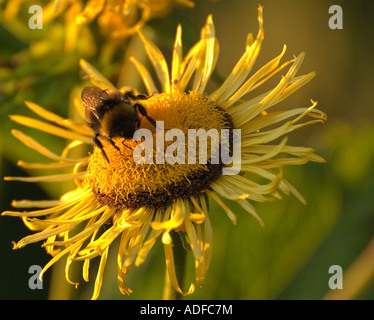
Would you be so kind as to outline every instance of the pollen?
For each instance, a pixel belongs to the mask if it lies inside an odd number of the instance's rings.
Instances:
[[[120,149],[118,150],[104,138],[100,138],[110,163],[106,162],[100,150],[96,147],[91,155],[85,182],[93,189],[99,203],[120,209],[145,207],[158,209],[167,207],[177,198],[186,198],[210,189],[209,184],[214,181],[222,174],[223,162],[212,163],[211,156],[212,140],[207,138],[207,150],[199,150],[199,137],[195,143],[196,149],[196,163],[188,163],[189,129],[202,130],[208,131],[215,128],[219,133],[221,129],[233,129],[233,123],[230,116],[211,100],[193,93],[161,93],[140,101],[147,111],[149,116],[158,122],[163,122],[163,131],[161,136],[145,117],[141,118],[140,129],[147,129],[152,132],[153,146],[153,158],[150,163],[138,164],[134,160],[134,151],[140,142],[132,139],[114,138],[115,145]],[[166,161],[159,163],[156,158],[157,151],[165,152],[169,146],[175,142],[165,138],[165,133],[171,129],[179,129],[184,135],[183,157],[186,163],[170,163]],[[205,164],[199,161],[202,151],[206,152],[207,160]]]

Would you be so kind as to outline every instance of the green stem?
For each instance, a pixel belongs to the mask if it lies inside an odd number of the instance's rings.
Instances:
[[[178,282],[182,287],[186,268],[187,252],[183,246],[181,238],[177,232],[172,231],[170,234],[172,238],[173,244],[174,261],[176,274]],[[167,267],[165,271],[165,276],[163,294],[163,300],[180,300],[183,296],[172,288],[169,277]]]

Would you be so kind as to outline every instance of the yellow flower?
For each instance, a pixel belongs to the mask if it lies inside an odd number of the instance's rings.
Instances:
[[[116,39],[121,39],[135,33],[137,29],[143,26],[148,21],[153,18],[165,16],[175,5],[181,5],[193,8],[194,4],[191,0],[119,0],[103,1],[105,0],[95,1],[90,0],[85,6],[84,9],[80,14],[76,16],[76,22],[79,24],[85,24],[90,22],[97,17],[100,30],[104,35]]]
[[[303,202],[303,198],[282,175],[282,167],[289,165],[300,165],[309,161],[324,162],[311,148],[289,146],[285,137],[279,143],[270,144],[288,133],[309,124],[326,120],[325,114],[315,108],[315,101],[310,107],[270,112],[271,107],[282,101],[313,78],[314,72],[304,75],[296,76],[304,57],[304,52],[289,61],[279,64],[286,50],[251,75],[252,68],[259,53],[264,36],[262,7],[259,7],[259,31],[255,39],[249,34],[244,53],[228,77],[214,92],[208,93],[206,88],[217,61],[219,48],[212,17],[208,17],[199,41],[183,57],[182,50],[182,28],[178,26],[173,50],[170,73],[164,56],[155,44],[139,31],[147,53],[161,87],[159,91],[148,69],[135,58],[131,58],[141,76],[149,97],[138,101],[146,110],[149,118],[164,124],[162,144],[158,144],[159,132],[145,116],[141,120],[141,129],[151,131],[151,142],[157,143],[147,163],[135,164],[135,152],[144,142],[105,135],[109,130],[103,120],[100,140],[103,151],[96,147],[91,155],[81,158],[70,157],[70,151],[83,144],[92,144],[92,131],[85,125],[80,125],[56,115],[31,102],[26,102],[27,106],[47,122],[18,115],[11,118],[17,123],[72,140],[59,156],[24,133],[14,130],[13,135],[28,146],[55,162],[48,164],[18,163],[24,168],[59,169],[72,168],[72,173],[40,177],[7,177],[6,180],[37,182],[75,180],[77,188],[55,201],[12,201],[15,208],[40,208],[34,211],[6,211],[3,215],[19,216],[30,229],[38,232],[14,243],[14,250],[39,241],[46,241],[43,245],[54,258],[44,267],[43,273],[64,255],[68,255],[65,275],[68,282],[75,284],[69,277],[69,267],[75,261],[84,261],[83,277],[87,282],[90,260],[100,255],[100,264],[95,284],[93,298],[98,298],[110,245],[117,237],[121,237],[117,261],[119,289],[124,294],[132,293],[123,280],[133,266],[142,264],[159,236],[165,248],[166,265],[171,284],[179,294],[191,294],[196,286],[192,282],[188,291],[183,293],[178,283],[174,265],[173,242],[170,234],[172,230],[186,234],[195,262],[196,284],[202,287],[210,262],[213,238],[207,199],[208,195],[223,208],[231,220],[236,224],[236,216],[222,198],[236,202],[245,210],[262,222],[250,201],[266,202],[281,198],[281,194],[293,194]],[[230,164],[223,160],[215,161],[211,153],[206,162],[187,162],[190,151],[189,129],[229,131],[233,136],[219,136],[218,146],[232,156]],[[187,145],[175,150],[187,163],[157,162],[159,154],[174,160],[179,157],[169,150],[174,144],[173,137],[166,138],[171,128],[178,129]],[[115,87],[83,59],[80,65],[94,84],[109,92]],[[288,69],[274,88],[258,96],[246,99],[247,95],[286,68]],[[237,159],[240,164],[240,174],[230,172]],[[195,150],[198,159],[204,155],[204,149],[198,145]],[[233,132],[240,132],[241,141],[235,140]],[[214,140],[210,140],[206,147],[214,149]],[[77,103],[78,110],[84,115],[81,103]],[[313,119],[302,122],[307,115]],[[100,228],[107,223],[106,232]]]
[[[188,0],[91,0],[86,2],[81,0],[51,0],[42,5],[42,19],[43,25],[47,25],[52,21],[61,16],[64,18],[65,51],[70,52],[74,51],[81,40],[90,35],[85,32],[80,39],[78,36],[81,32],[82,27],[97,19],[99,29],[103,36],[107,37],[111,40],[121,40],[136,33],[137,29],[145,25],[149,20],[166,15],[176,6],[194,7],[194,3]],[[0,23],[17,37],[27,42],[37,37],[34,30],[30,29],[27,22],[30,16],[22,16],[23,11],[28,12],[29,6],[36,4],[31,1],[21,0],[4,1],[4,7],[0,9]],[[48,31],[50,34],[57,31],[49,27]],[[60,37],[60,31],[56,34]],[[22,10],[26,6],[27,10]]]

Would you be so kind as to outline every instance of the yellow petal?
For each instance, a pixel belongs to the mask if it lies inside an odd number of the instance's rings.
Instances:
[[[138,33],[143,42],[148,56],[155,70],[159,80],[162,87],[162,91],[165,92],[170,93],[170,81],[168,67],[165,59],[162,53],[156,45],[151,41],[138,29]]]
[[[208,97],[212,99],[219,105],[220,105],[230,97],[240,87],[247,77],[253,66],[255,62],[260,51],[261,45],[264,38],[262,7],[259,5],[258,12],[259,30],[255,41],[251,45],[247,47],[245,52],[235,66],[231,73],[220,87],[214,92]]]
[[[210,192],[210,190],[208,193],[217,203],[218,204],[224,209],[226,213],[229,218],[233,223],[235,226],[237,223],[237,218],[235,214],[229,207],[224,204],[224,203],[214,192]]]
[[[92,138],[87,137],[77,133],[62,128],[36,119],[24,116],[18,115],[10,115],[10,119],[18,123],[27,127],[33,128],[44,132],[67,139],[74,140],[79,140],[88,144],[92,144]]]
[[[44,176],[24,177],[4,177],[5,182],[6,181],[14,181],[33,182],[60,182],[72,180],[76,179],[80,179],[84,178],[86,173],[82,172],[83,173],[71,174],[50,175]]]
[[[80,59],[79,63],[80,67],[90,81],[95,85],[101,88],[102,89],[116,89],[114,85],[103,75],[96,69],[84,59]]]
[[[286,50],[286,46],[284,46],[281,54],[269,62],[260,69],[241,86],[230,98],[223,102],[220,106],[224,108],[228,107],[234,103],[244,95],[250,92],[257,87],[257,83],[264,84],[263,78],[270,74],[271,75],[264,80],[271,78],[275,73],[272,73],[278,65]],[[278,72],[284,68],[288,64],[284,64],[282,67],[275,70]]]
[[[257,213],[254,207],[246,200],[239,200],[237,201],[240,206],[254,217],[255,217],[262,227],[264,226],[264,222],[263,221]]]
[[[41,208],[45,208],[54,207],[63,203],[62,201],[58,200],[13,200],[11,204],[13,207],[18,208],[37,208],[35,207]]]
[[[171,209],[171,215],[169,220],[164,220],[163,222],[159,222],[155,221],[151,223],[152,228],[156,230],[171,230],[176,229],[181,226],[184,220],[186,214],[186,210],[182,200],[178,199],[174,203]]]
[[[253,159],[247,159],[249,160],[243,159],[241,160],[241,164],[249,164],[258,162],[263,161],[270,158],[274,157],[280,153],[283,149],[287,142],[287,137],[285,137],[280,144],[276,146],[271,150],[269,150],[269,152],[261,156],[257,156],[252,158]]]
[[[101,257],[99,268],[96,278],[94,287],[94,291],[93,295],[91,299],[95,301],[98,297],[101,289],[103,278],[105,267],[108,255],[109,247],[107,247],[104,251]]]
[[[15,137],[23,143],[28,147],[38,152],[44,156],[51,159],[58,161],[64,162],[75,163],[80,161],[80,159],[74,159],[64,158],[52,152],[47,148],[43,146],[38,142],[29,136],[17,130],[10,130],[14,137]]]
[[[134,64],[138,71],[142,79],[147,91],[148,95],[152,95],[153,93],[157,92],[157,88],[155,85],[151,75],[150,74],[146,67],[142,64],[136,59],[134,57],[130,57],[130,59]]]
[[[184,223],[188,237],[192,252],[196,261],[201,259],[201,251],[199,246],[195,228],[194,228],[193,224],[189,218],[190,217],[186,216]]]
[[[178,25],[173,50],[172,61],[171,74],[172,90],[175,91],[173,90],[179,91],[179,88],[181,76],[181,64],[183,59],[182,52],[182,29],[181,25]]]
[[[212,18],[212,15],[209,15],[207,19],[206,23],[202,31],[202,35],[201,37],[205,47],[205,51],[201,63],[198,63],[198,67],[196,71],[194,84],[193,85],[192,90],[197,92],[201,96],[205,90],[208,81],[213,71],[214,67],[214,63],[218,57],[218,53],[215,49],[216,38],[215,37],[215,30]]]
[[[172,246],[172,240],[168,232],[164,232],[162,238],[162,242],[164,245],[165,257],[166,261],[166,265],[170,281],[171,284],[174,289],[175,290],[183,296],[192,294],[194,292],[195,288],[194,284],[192,282],[191,284],[188,291],[185,293],[182,291],[178,283],[177,277],[176,276],[174,259]]]
[[[103,9],[104,8],[105,0],[89,0],[86,5],[83,12],[79,15],[77,16],[76,21],[77,24],[82,24],[91,22]]]
[[[29,101],[25,101],[26,106],[32,111],[37,114],[43,118],[47,120],[55,123],[66,128],[76,131],[82,134],[90,136],[92,135],[92,131],[85,125],[78,125],[74,123],[69,119],[65,119],[59,116],[54,113],[49,111],[37,104]]]
[[[195,44],[189,51],[182,62],[181,69],[182,74],[180,84],[180,91],[184,92],[193,74],[197,67],[199,61],[203,55],[204,43],[201,39],[200,41]]]

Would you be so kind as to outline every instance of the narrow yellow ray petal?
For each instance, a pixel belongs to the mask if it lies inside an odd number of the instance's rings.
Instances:
[[[36,169],[55,170],[60,170],[72,168],[75,166],[75,163],[29,163],[22,161],[18,161],[16,165],[26,169]]]
[[[21,4],[25,1],[23,0],[13,0],[15,1],[8,2],[3,10],[4,14],[4,16],[8,19],[12,19],[16,17],[20,10],[21,6]]]
[[[72,3],[67,9],[64,13],[65,23],[65,37],[64,52],[68,54],[73,54],[76,49],[77,45],[78,35],[80,33],[81,27],[80,25],[76,23],[76,16],[80,13],[81,9],[81,5],[78,3]]]
[[[123,232],[121,237],[120,244],[117,256],[117,280],[119,287],[121,293],[129,295],[132,291],[127,286],[124,280],[123,276],[125,275],[123,271],[122,270],[122,258],[124,254],[127,241],[126,237],[125,236],[126,232]]]
[[[285,137],[280,144],[276,146],[266,154],[262,155],[263,156],[258,156],[251,159],[243,159],[241,160],[241,164],[249,164],[258,162],[263,161],[270,158],[274,157],[280,153],[283,149],[287,142],[288,138],[286,137]]]
[[[105,0],[89,0],[85,6],[84,11],[76,17],[76,23],[79,24],[85,24],[91,22],[103,9],[105,4]]]
[[[184,223],[188,237],[190,246],[191,246],[192,252],[194,256],[195,260],[200,260],[202,254],[199,246],[198,243],[196,231],[188,215],[187,214],[184,220]]]
[[[197,67],[198,62],[201,58],[203,56],[204,42],[200,40],[200,41],[195,44],[189,51],[185,57],[182,63],[181,67],[182,75],[180,83],[180,91],[184,92],[193,74]]]
[[[295,76],[300,67],[306,53],[301,53],[296,59],[292,66],[290,68],[286,75],[282,78],[278,84],[265,98],[260,101],[257,105],[250,109],[248,115],[244,117],[238,121],[237,126],[241,126],[245,123],[251,120],[263,111],[267,109],[271,106],[277,103],[282,100],[277,100],[287,88],[290,83]]]
[[[89,63],[85,60],[84,59],[80,59],[79,63],[80,67],[90,81],[95,85],[101,88],[102,89],[116,89],[114,85],[103,75]]]
[[[181,64],[183,59],[182,46],[182,29],[181,25],[178,25],[174,44],[173,51],[172,60],[171,73],[171,77],[172,91],[179,91],[179,88],[181,76]]]
[[[73,261],[74,258],[79,250],[83,244],[83,242],[77,242],[81,245],[78,245],[71,250],[67,259],[65,267],[65,277],[68,283],[69,283],[75,286],[76,290],[79,284],[78,282],[74,282],[70,280],[69,273],[70,266],[72,265]]]
[[[285,183],[288,189],[299,201],[305,205],[307,204],[306,200],[305,199],[297,190],[294,186],[287,181],[288,180],[283,179],[283,183]]]
[[[281,152],[281,153],[285,153],[297,156],[301,156],[306,155],[313,154],[314,150],[313,148],[292,146],[286,145]],[[278,145],[258,145],[256,146],[252,146],[251,149],[246,151],[245,153],[252,154],[265,154],[269,152]]]
[[[300,121],[306,115],[310,115],[312,110],[317,106],[318,102],[311,100],[312,104],[313,105],[308,108],[295,119],[291,121],[293,122],[291,123],[296,123]],[[319,116],[316,116],[314,113],[314,118],[316,118],[322,120],[322,122],[328,118],[323,114]]]
[[[81,245],[81,243],[77,243],[72,246],[71,246],[60,252],[49,261],[44,267],[40,273],[39,278],[41,279],[44,273],[55,263],[63,256]]]
[[[302,114],[306,111],[308,112],[308,116],[314,117],[318,116],[323,119],[324,113],[316,109],[312,111],[308,108],[297,108],[284,111],[279,111],[268,113],[264,116],[258,117],[247,123],[241,127],[242,132],[242,140],[249,136],[250,133],[253,133],[266,127],[271,126],[278,123],[286,120],[292,117],[297,115]]]
[[[92,144],[92,138],[79,134],[45,122],[32,118],[24,116],[18,115],[10,115],[11,120],[16,122],[27,127],[33,128],[47,133],[67,139],[74,140],[79,140],[88,144]]]
[[[148,95],[152,95],[153,93],[157,92],[157,88],[153,81],[152,77],[146,67],[142,64],[136,59],[134,57],[130,57],[130,61],[133,62],[139,73],[142,79],[147,91]]]
[[[275,70],[270,73],[265,77],[253,85],[249,91],[247,92],[250,92],[256,89],[262,85],[276,74],[295,61],[295,57],[294,59],[292,59],[283,63],[280,67],[276,68]]]
[[[206,219],[204,223],[204,235],[202,235],[201,225],[197,226],[198,237],[200,245],[203,255],[200,261],[196,261],[196,284],[202,287],[205,277],[210,265],[212,252],[212,232],[213,232],[211,223],[209,218],[208,211],[204,197],[199,197],[202,204],[203,210],[206,214]]]
[[[208,194],[213,198],[215,202],[217,202],[222,209],[225,210],[225,211],[227,215],[235,226],[237,221],[236,215],[219,197],[213,192],[208,191]]]
[[[84,262],[83,266],[82,275],[85,281],[88,282],[89,280],[89,275],[90,259],[85,259]],[[90,242],[94,241],[98,232],[99,229],[95,229],[97,230],[94,230],[91,236]],[[93,223],[95,222],[95,218],[91,218],[86,227],[86,228],[90,228]]]
[[[192,221],[198,224],[203,223],[205,220],[206,215],[205,213],[199,204],[196,198],[194,197],[189,197],[190,201],[192,202],[194,206],[200,213],[190,213],[189,216],[191,220]]]
[[[29,244],[41,241],[46,239],[51,236],[65,232],[70,229],[75,227],[75,225],[63,225],[55,228],[48,228],[42,231],[32,235],[27,236],[22,239],[18,242],[14,248],[14,249],[18,249],[23,247]]]
[[[81,145],[83,145],[83,142],[78,140],[73,140],[75,141],[71,141],[63,150],[61,154],[61,156],[65,158],[66,157],[67,159],[68,155],[69,151],[70,151],[75,148]]]
[[[271,179],[269,183],[265,184],[261,184],[255,183],[252,187],[250,181],[245,177],[239,175],[233,176],[228,176],[227,175],[225,183],[244,191],[247,191],[250,195],[251,196],[256,193],[265,195],[267,194],[271,194],[275,193],[282,179],[282,172],[281,172],[276,175],[274,179]]]
[[[58,182],[67,181],[75,179],[80,179],[84,178],[86,173],[84,172],[80,172],[82,173],[72,174],[67,174],[53,175],[45,176],[25,177],[4,177],[5,182],[6,181],[15,181],[34,182]]]
[[[232,115],[233,119],[236,118],[240,121],[244,119],[246,123],[249,116],[253,119],[255,117],[265,110],[271,107],[284,100],[289,96],[311,80],[315,76],[316,72],[310,72],[312,73],[292,78],[288,86],[273,99],[271,103],[265,105],[261,108],[256,108],[267,96],[271,94],[272,90],[269,91],[264,94],[260,95],[233,108],[229,108],[228,112]]]
[[[291,80],[289,84],[279,96],[275,98],[273,104],[271,105],[274,105],[282,101],[306,84],[315,77],[316,73],[314,71],[307,74],[296,77],[295,77]]]
[[[184,204],[182,200],[178,199],[174,203],[171,209],[171,216],[169,220],[165,220],[162,222],[157,222],[155,221],[151,223],[152,228],[156,230],[172,230],[177,228],[182,224],[186,214],[186,209]]]
[[[75,109],[79,115],[82,119],[85,119],[85,108],[81,99],[79,98],[74,98],[73,100],[73,104]]]
[[[221,104],[222,108],[227,108],[241,98],[241,97],[250,92],[256,87],[258,82],[264,83],[261,80],[269,74],[272,76],[275,75],[272,73],[278,65],[286,50],[286,46],[284,44],[283,50],[280,55],[275,58],[269,62],[261,68],[241,86],[232,96]],[[288,64],[284,64],[281,68],[278,68],[277,72],[283,69]],[[291,61],[287,62],[290,63]],[[270,77],[266,78],[267,79]]]
[[[103,280],[103,277],[107,259],[108,255],[109,247],[107,247],[104,251],[101,257],[99,268],[95,282],[94,288],[94,292],[92,298],[90,299],[95,300],[99,297],[97,296],[99,296]]]
[[[247,140],[242,141],[242,147],[248,147],[252,145],[254,145],[265,144],[275,140],[284,135],[297,129],[310,124],[321,122],[324,122],[321,120],[316,120],[312,121],[306,122],[305,123],[297,125],[293,125],[291,121],[290,121],[279,127],[272,130],[265,131],[257,133],[251,134],[251,137],[246,139]]]
[[[266,98],[262,100],[257,108],[263,110],[267,109],[264,107],[272,102],[271,101],[277,97],[288,85],[290,82],[294,77],[299,69],[300,68],[305,56],[305,52],[302,52],[296,59],[292,66],[290,68],[286,75],[282,78],[278,85],[272,90],[270,94],[266,96]]]
[[[214,182],[209,186],[216,192],[222,196],[227,199],[237,201],[235,200],[241,199],[245,199],[249,197],[249,195],[243,192],[244,193],[231,193],[226,191],[224,187],[226,186],[222,183],[222,184],[217,183],[217,181]]]
[[[208,97],[212,99],[219,105],[220,105],[230,97],[242,84],[245,80],[252,68],[255,62],[260,51],[261,45],[264,38],[263,19],[263,12],[261,6],[258,7],[258,12],[259,30],[255,41],[251,45],[247,47],[245,52],[240,59],[233,69],[231,73],[220,87],[214,92]]]
[[[61,200],[59,204],[57,201],[53,201],[50,203],[57,203],[57,205],[55,206],[47,207],[47,209],[37,210],[32,211],[28,212],[10,211],[4,211],[1,215],[17,216],[24,217],[32,217],[45,216],[63,210],[72,206],[72,205],[71,201],[66,203],[62,201]],[[30,202],[26,200],[23,200],[19,202],[12,202],[12,204],[15,204],[15,207],[20,208],[20,207],[25,208],[29,208],[33,207],[33,201]],[[47,205],[51,201],[36,201],[36,203],[42,205],[41,207],[43,207]]]
[[[132,238],[131,245],[128,250],[127,256],[124,265],[126,266],[131,264],[132,265],[136,257],[137,260],[137,258],[141,247],[142,247],[144,240],[148,233],[150,229],[151,219],[152,221],[153,215],[149,213],[139,229],[135,237],[133,236]]]
[[[97,210],[89,211],[93,208],[87,207],[89,208],[85,210],[81,210],[81,213],[78,213],[78,210],[74,210],[76,214],[73,218],[69,217],[64,219],[60,217],[56,218],[55,219],[51,218],[45,221],[46,224],[53,224],[57,225],[62,224],[68,224],[77,222],[81,222],[85,220],[87,220],[93,217],[97,217],[101,215],[105,210],[105,207],[99,207]],[[82,236],[82,232],[77,235],[72,237],[69,241],[77,241],[75,240]],[[63,244],[70,243],[64,241]],[[59,245],[63,242],[58,242]]]
[[[87,259],[84,261],[82,273],[83,278],[87,283],[89,280],[89,273],[90,259]]]
[[[174,289],[175,290],[183,296],[192,294],[194,292],[195,288],[194,284],[192,282],[191,284],[188,291],[185,293],[182,291],[178,283],[177,277],[176,276],[174,258],[172,246],[173,246],[171,237],[170,236],[168,232],[164,232],[162,238],[162,242],[164,245],[165,257],[166,261],[166,265],[170,281],[171,284]]]
[[[257,213],[254,207],[246,200],[239,200],[237,201],[240,206],[254,217],[255,217],[262,227],[264,227],[264,223],[260,216]]]
[[[190,8],[194,8],[195,5],[193,1],[189,0],[178,0],[174,1],[177,2],[175,3],[181,6],[185,6]]]
[[[215,35],[215,30],[212,15],[209,15],[207,19],[206,24],[203,28],[201,37],[205,44],[205,50],[203,60],[200,68],[196,71],[196,75],[195,82],[193,86],[192,90],[195,91],[201,96],[205,90],[208,81],[213,71],[214,66],[214,62],[218,57],[218,53],[215,49],[215,44],[216,40]],[[201,72],[198,71],[201,70]]]
[[[45,208],[54,207],[63,203],[61,200],[13,200],[11,204],[13,206],[11,207],[20,208]]]
[[[49,111],[37,104],[29,101],[25,101],[26,106],[35,113],[43,118],[66,128],[68,128],[78,132],[82,134],[91,136],[92,135],[92,131],[85,125],[79,125],[74,123],[69,119],[65,119],[59,116],[54,113]]]
[[[135,263],[136,266],[138,266],[144,262],[147,255],[157,239],[160,235],[161,234],[161,230],[156,230],[152,229],[149,234],[147,240],[143,243],[141,248],[139,250]],[[156,222],[160,222],[162,218],[161,216],[161,212],[157,211],[153,221]]]
[[[165,92],[170,93],[170,81],[168,68],[167,63],[162,53],[156,45],[151,41],[138,29],[138,33],[145,46],[146,52],[155,70],[159,80],[162,87],[162,91]]]
[[[64,158],[52,152],[51,151],[29,136],[20,131],[12,129],[11,132],[13,135],[15,137],[23,143],[29,148],[34,150],[48,158],[58,161],[75,163],[80,161],[80,159],[74,159]]]
[[[56,1],[51,1],[44,7],[43,8],[43,23],[47,24],[48,22],[53,20],[61,14],[65,9],[66,11],[67,1],[66,1],[54,0]]]
[[[231,200],[237,201],[241,200],[248,199],[259,202],[266,202],[271,201],[271,198],[268,198],[263,195],[266,192],[258,192],[259,188],[270,188],[266,185],[262,186],[254,182],[247,179],[248,186],[241,188],[236,184],[231,181],[228,177],[231,176],[226,176],[223,178],[221,177],[211,184],[212,189],[220,195],[225,198]]]

